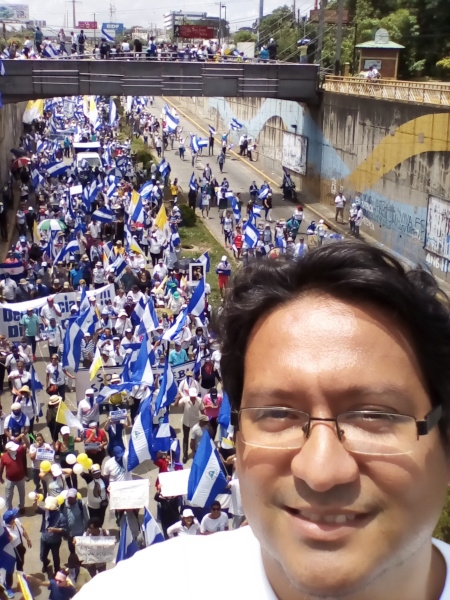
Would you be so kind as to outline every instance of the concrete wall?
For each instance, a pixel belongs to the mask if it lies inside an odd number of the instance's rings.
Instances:
[[[0,108],[0,182],[4,182],[7,177],[11,160],[13,156],[10,151],[11,148],[16,148],[20,137],[22,133],[22,117],[27,103],[19,103],[6,105]]]
[[[341,186],[349,203],[359,197],[364,213],[363,232],[412,264],[428,264],[438,277],[450,281],[450,112],[449,108],[390,101],[325,92],[320,110],[292,101],[228,98],[181,98],[176,101],[196,115],[204,122],[212,124],[219,133],[226,131],[233,116],[243,123],[245,131],[258,142],[260,152],[259,165],[279,181],[282,174],[282,142],[284,131],[295,132],[308,138],[306,176],[292,174],[304,202],[319,202],[334,207],[334,196]],[[237,144],[239,133],[233,132],[232,141]]]

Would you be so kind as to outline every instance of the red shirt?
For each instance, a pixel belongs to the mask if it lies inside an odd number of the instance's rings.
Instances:
[[[26,452],[26,448],[21,445],[16,454],[16,459],[12,459],[9,453],[5,451],[1,458],[0,463],[0,471],[3,475],[4,470],[6,474],[6,479],[13,482],[17,482],[23,480],[26,475],[24,464],[23,456]]]
[[[243,242],[243,238],[241,234],[236,234],[234,238],[234,244],[237,249],[238,249],[242,248]]]

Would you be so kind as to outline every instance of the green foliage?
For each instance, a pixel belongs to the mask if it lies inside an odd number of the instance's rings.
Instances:
[[[433,538],[434,537],[447,543],[450,543],[450,489],[447,494],[446,502],[442,511],[441,516],[433,534]]]
[[[248,31],[239,31],[234,34],[233,38],[233,42],[236,44],[240,42],[256,42],[257,38],[258,37],[254,34]]]
[[[137,150],[136,157],[136,162],[139,163],[143,163],[144,168],[147,168],[149,164],[152,160],[153,159],[152,155],[148,150],[144,149],[140,148],[142,149]]]
[[[447,57],[442,59],[436,63],[437,72],[440,77],[445,80],[449,80],[450,78],[450,57]]]
[[[197,218],[194,210],[185,204],[179,204],[179,206],[183,222],[183,226],[189,228],[195,227]]]

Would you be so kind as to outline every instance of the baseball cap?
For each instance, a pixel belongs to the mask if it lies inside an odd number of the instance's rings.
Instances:
[[[51,496],[47,496],[45,500],[45,508],[48,510],[56,510],[58,509],[58,505],[56,497]],[[58,572],[55,577],[56,579],[56,577],[61,574]],[[55,466],[60,466],[58,465],[52,465]]]
[[[189,395],[190,397],[197,396],[198,394],[198,392],[196,388],[192,387],[190,388],[189,389]]]
[[[101,469],[99,465],[94,463],[90,469],[90,470],[92,473],[97,472],[101,472]]]
[[[13,452],[18,450],[20,446],[16,443],[11,441],[5,445],[5,449],[7,450],[11,450]]]
[[[74,488],[70,488],[67,493],[67,498],[76,498],[77,496],[77,490]]]
[[[222,255],[221,261],[223,262],[227,261],[227,257],[224,255],[223,257]]]
[[[11,410],[21,410],[21,404],[18,402],[14,402],[11,406]]]
[[[192,510],[190,509],[184,509],[182,513],[182,517],[186,518],[189,517],[194,517],[194,514]]]
[[[58,477],[58,476],[62,475],[62,470],[60,465],[58,464],[55,464],[51,465],[51,472],[54,477]]]
[[[70,430],[69,426],[64,426],[62,427],[61,427],[60,431],[62,435],[70,434]]]

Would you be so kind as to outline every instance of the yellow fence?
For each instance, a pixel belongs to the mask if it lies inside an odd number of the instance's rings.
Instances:
[[[324,83],[324,89],[328,91],[352,95],[372,97],[389,100],[395,100],[445,106],[450,106],[450,83],[428,82],[419,82],[384,80],[369,81],[369,80],[351,77],[327,76]]]

